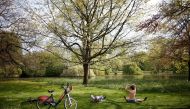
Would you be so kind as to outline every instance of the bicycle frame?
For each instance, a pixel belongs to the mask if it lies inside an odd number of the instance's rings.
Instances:
[[[60,99],[56,102],[54,99],[54,97],[52,93],[51,94],[50,96],[42,96],[38,97],[38,99],[41,103],[42,101],[42,104],[47,105],[47,104],[51,106],[50,107],[52,106],[56,108],[62,100],[66,97],[67,100],[68,98],[69,105],[73,105],[72,104],[70,97],[70,96],[69,92],[73,89],[71,89],[67,86],[68,87],[64,88],[64,91],[59,98]]]
[[[54,103],[56,103],[55,106],[55,108],[58,104],[59,106],[59,104],[65,97],[66,95],[66,99],[70,100],[69,101],[69,104],[73,104],[71,102],[69,93],[67,94],[63,93],[60,97],[58,101],[56,102]]]

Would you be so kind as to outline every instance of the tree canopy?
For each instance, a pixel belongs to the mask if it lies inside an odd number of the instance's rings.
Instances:
[[[99,61],[103,61],[100,57],[108,53],[113,53],[107,59],[112,58],[126,52],[126,49],[116,49],[120,47],[126,48],[131,47],[139,38],[132,38],[128,37],[128,33],[133,30],[129,27],[131,18],[133,17],[139,6],[141,2],[140,0],[103,0],[105,1],[97,0],[71,0],[67,1],[59,0],[46,0],[42,6],[44,6],[46,11],[45,15],[41,15],[40,13],[36,13],[32,8],[28,9],[28,12],[34,13],[33,17],[43,25],[48,33],[49,34],[44,37],[50,41],[52,41],[51,46],[55,48],[60,48],[68,51],[73,54],[78,60],[74,63],[78,63],[83,65],[84,73],[84,77],[83,84],[88,84],[88,77],[90,65]],[[71,62],[69,58],[64,59]],[[113,48],[115,51],[113,52]]]
[[[190,67],[190,1],[188,0],[171,0],[169,1],[164,1],[160,6],[158,14],[152,16],[152,18],[147,20],[139,25],[139,28],[142,29],[146,29],[146,31],[151,32],[162,32],[167,35],[162,35],[165,37],[171,38],[170,39],[167,45],[167,49],[165,52],[165,57],[166,55],[168,59],[169,58],[180,61],[188,62],[188,63]],[[189,81],[190,79],[190,75],[188,79]]]

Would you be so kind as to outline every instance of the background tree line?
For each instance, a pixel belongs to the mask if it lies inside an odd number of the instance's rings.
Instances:
[[[189,52],[189,38],[190,34],[189,29],[189,21],[190,5],[189,1],[179,0],[173,0],[160,4],[159,10],[158,14],[152,16],[152,18],[145,21],[138,25],[133,23],[138,13],[145,2],[137,0],[106,0],[102,2],[97,0],[92,1],[88,0],[77,1],[79,0],[62,1],[46,0],[38,4],[39,6],[22,5],[15,1],[5,0],[0,1],[1,8],[0,6],[0,39],[1,42],[0,47],[0,71],[2,76],[7,77],[11,77],[16,74],[17,76],[24,77],[47,76],[83,76],[83,84],[88,84],[88,76],[98,75],[121,74],[119,73],[130,74],[142,74],[146,71],[150,71],[156,73],[171,72],[184,74],[188,72]],[[130,32],[134,32],[134,30],[139,31],[145,30],[149,34],[158,32],[162,33],[159,37],[151,38],[147,41],[147,49],[135,50],[141,43],[143,36],[139,37],[139,36],[130,37]],[[18,9],[22,9],[21,13],[19,13]],[[40,13],[45,9],[45,13]],[[16,8],[17,5],[22,8]]]

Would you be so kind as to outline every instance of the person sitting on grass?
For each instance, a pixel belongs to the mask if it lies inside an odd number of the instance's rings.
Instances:
[[[135,95],[136,97],[136,87],[133,83],[132,85],[128,86],[125,88],[129,93],[128,97],[124,96],[124,99],[129,103],[135,103],[142,102],[147,100],[147,97],[146,97],[143,99],[136,99]]]
[[[100,102],[106,99],[106,96],[102,96],[102,95],[99,96],[91,95],[92,102]]]

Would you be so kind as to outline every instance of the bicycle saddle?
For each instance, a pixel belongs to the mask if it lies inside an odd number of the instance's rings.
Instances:
[[[48,90],[48,93],[53,93],[55,91],[53,90]]]

